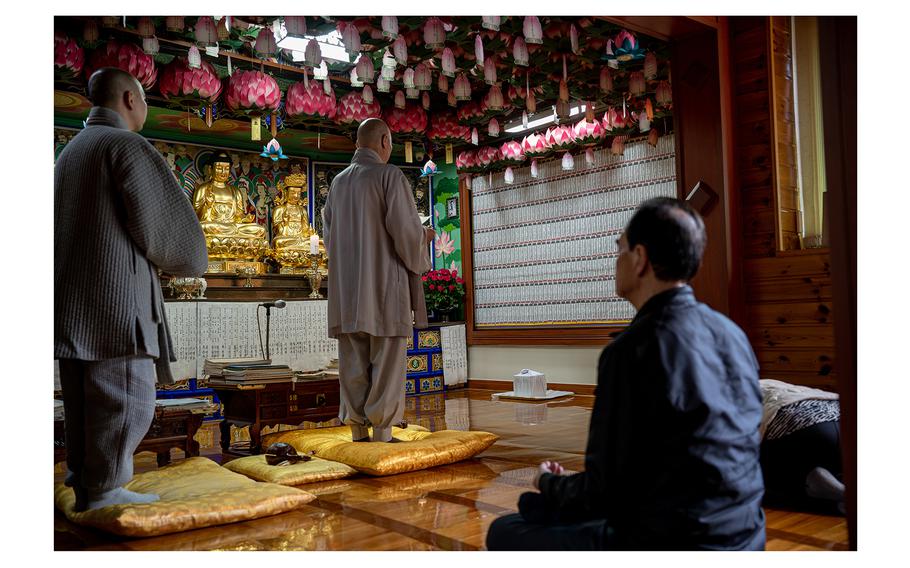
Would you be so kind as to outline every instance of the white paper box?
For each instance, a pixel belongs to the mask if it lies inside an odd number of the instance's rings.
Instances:
[[[513,375],[513,391],[517,397],[544,397],[547,393],[547,384],[545,374],[529,369],[523,369],[520,373]]]

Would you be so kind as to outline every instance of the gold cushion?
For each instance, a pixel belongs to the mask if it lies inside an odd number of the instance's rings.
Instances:
[[[265,455],[255,455],[232,460],[222,466],[229,470],[246,476],[255,480],[289,486],[293,486],[322,481],[345,478],[358,473],[355,469],[347,465],[314,457],[309,461],[302,461],[295,464],[272,466],[267,464]]]
[[[300,453],[314,452],[317,457],[346,464],[363,473],[378,476],[390,475],[419,470],[460,461],[469,458],[486,450],[499,438],[495,435],[487,432],[469,432],[450,430],[431,432],[422,427],[411,425],[407,429],[393,428],[393,436],[407,443],[352,442],[350,426],[285,431],[271,434],[263,438],[263,448],[280,441],[290,444]]]
[[[136,475],[125,487],[135,492],[159,494],[160,500],[152,503],[116,505],[80,512],[74,512],[75,497],[72,489],[59,483],[54,486],[55,505],[72,522],[97,528],[120,535],[138,537],[152,536],[276,515],[298,507],[314,499],[314,495],[298,489],[254,481],[244,476],[227,470],[208,458],[194,457],[166,467]]]

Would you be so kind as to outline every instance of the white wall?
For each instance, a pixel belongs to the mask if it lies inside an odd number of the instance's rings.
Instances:
[[[559,383],[592,385],[596,384],[598,360],[603,347],[531,346],[468,346],[468,379],[512,380],[513,375],[526,368],[545,373],[548,383]]]

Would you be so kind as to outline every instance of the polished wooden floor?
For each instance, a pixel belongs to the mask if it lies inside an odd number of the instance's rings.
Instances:
[[[409,398],[406,420],[435,429],[452,428],[490,431],[502,437],[496,444],[475,459],[430,470],[380,478],[364,476],[308,485],[304,489],[317,495],[317,499],[295,511],[268,518],[145,539],[125,539],[73,525],[55,511],[55,550],[483,550],[484,538],[490,523],[498,516],[516,511],[517,496],[528,490],[538,463],[549,458],[558,460],[568,469],[581,470],[592,399],[580,396],[561,402],[542,404],[491,401],[491,391],[469,389],[437,395]],[[845,518],[767,509],[767,550],[847,550],[847,534]],[[156,467],[153,453],[136,455],[136,472]],[[209,449],[208,457],[221,462],[221,455]],[[181,451],[171,450],[174,461],[182,458]]]

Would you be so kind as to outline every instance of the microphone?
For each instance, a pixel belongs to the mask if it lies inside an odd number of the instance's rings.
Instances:
[[[271,302],[267,302],[259,304],[259,306],[269,308],[279,308],[277,309],[285,308],[287,304],[285,300],[281,299],[278,299]]]

